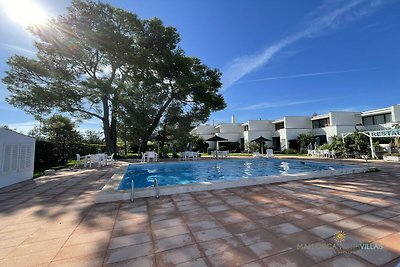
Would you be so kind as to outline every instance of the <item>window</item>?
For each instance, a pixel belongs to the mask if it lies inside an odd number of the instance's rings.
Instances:
[[[390,113],[388,114],[383,115],[385,116],[385,122],[388,123],[392,122],[392,117]]]
[[[362,118],[363,124],[364,125],[371,125],[375,124],[373,122],[373,116],[367,116],[369,117],[364,117]]]
[[[384,114],[368,116],[362,118],[363,124],[364,125],[375,125],[388,123],[392,122],[391,113],[386,113],[388,114]]]
[[[329,118],[326,118],[322,119],[314,120],[312,123],[313,128],[322,128],[330,125]]]
[[[280,122],[282,123],[276,123],[275,126],[275,130],[277,131],[284,128],[284,122]]]
[[[248,125],[245,125],[244,127],[244,131],[248,131],[248,127],[249,129]]]

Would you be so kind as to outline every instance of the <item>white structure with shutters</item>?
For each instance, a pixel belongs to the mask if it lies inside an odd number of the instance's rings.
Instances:
[[[32,179],[33,175],[34,165],[35,139],[31,137],[15,132],[6,128],[0,128],[0,188],[26,180]]]

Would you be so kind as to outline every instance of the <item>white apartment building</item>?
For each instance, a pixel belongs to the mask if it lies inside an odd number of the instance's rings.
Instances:
[[[282,118],[272,122],[275,126],[275,131],[273,135],[273,146],[275,151],[281,151],[287,149],[292,148],[293,145],[291,145],[292,140],[297,140],[299,134],[311,131],[311,124],[310,117],[304,116],[286,116]]]
[[[337,111],[333,111],[326,114],[315,116],[311,118],[312,127],[312,131],[315,135],[317,139],[318,144],[330,143],[333,136],[340,136],[344,133],[354,132],[356,125],[358,129],[362,129],[362,123],[361,112],[351,112]]]
[[[230,142],[239,142],[242,147],[245,143],[262,136],[272,140],[272,142],[267,142],[267,146],[273,146],[275,151],[280,151],[294,147],[300,134],[308,132],[313,132],[319,145],[326,143],[330,143],[333,136],[340,136],[345,133],[355,132],[355,128],[368,131],[388,129],[392,128],[394,124],[400,123],[400,105],[394,105],[390,107],[362,112],[332,111],[328,113],[309,117],[305,116],[286,116],[277,120],[249,120],[248,122],[241,124],[235,122],[235,116],[232,117],[232,123],[221,123],[216,126],[210,125],[200,125],[193,130],[192,133],[200,136],[204,139],[208,139],[215,134],[225,138]],[[210,142],[210,147],[216,146],[214,142]]]
[[[215,126],[214,123],[210,125],[211,124],[200,125],[193,129],[191,132],[192,135],[197,135],[206,140],[216,135],[221,137],[227,139],[227,142],[239,142],[243,147],[243,128],[241,123],[236,123],[235,116],[232,116],[232,123],[220,123]],[[215,149],[216,142],[207,142],[210,148]],[[222,141],[218,143],[223,143]]]
[[[261,136],[271,140],[271,142],[268,141],[266,145],[271,147],[272,143],[272,137],[275,131],[274,125],[272,120],[250,120],[247,122],[242,124],[243,129],[243,143],[245,144]]]
[[[385,108],[373,110],[361,112],[362,121],[362,125],[363,125],[365,130],[373,131],[374,130],[379,130],[390,129],[395,124],[400,122],[400,104]]]

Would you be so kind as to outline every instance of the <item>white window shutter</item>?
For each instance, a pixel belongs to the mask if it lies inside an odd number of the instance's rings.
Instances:
[[[27,145],[25,144],[21,144],[20,146],[19,165],[19,169],[22,170],[26,168],[26,159]]]
[[[18,161],[19,149],[19,145],[17,144],[13,144],[12,146],[11,163],[11,170],[13,171],[17,171],[18,169]]]
[[[8,144],[6,146],[5,144],[3,163],[3,172],[5,173],[10,171],[11,167],[11,159],[12,145]]]
[[[26,158],[26,163],[25,167],[28,168],[30,168],[32,163],[32,155],[33,157],[32,152],[33,154],[32,149],[32,145],[30,144],[27,145]]]

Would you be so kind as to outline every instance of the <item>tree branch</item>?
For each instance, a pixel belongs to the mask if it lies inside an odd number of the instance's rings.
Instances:
[[[102,120],[104,120],[104,118],[97,114],[83,109],[77,108],[71,108],[75,111],[84,113],[94,117],[98,118]]]

